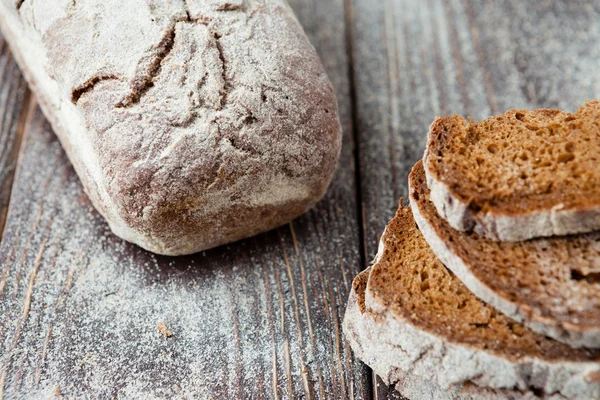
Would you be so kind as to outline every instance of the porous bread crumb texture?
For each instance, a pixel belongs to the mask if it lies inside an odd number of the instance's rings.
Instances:
[[[547,338],[510,319],[478,298],[451,272],[440,262],[428,245],[416,224],[410,208],[401,206],[393,220],[387,226],[386,233],[382,239],[384,243],[384,252],[379,262],[372,267],[368,282],[368,290],[383,307],[423,330],[444,338],[444,340],[482,350],[514,360],[526,357],[541,358],[551,361],[600,361],[600,351],[581,349],[573,349],[566,345]]]
[[[285,0],[204,1],[194,0],[157,1],[153,0],[96,0],[81,2],[53,0],[44,2],[26,2],[17,10],[5,12],[10,28],[3,27],[17,52],[22,65],[40,100],[96,208],[103,214],[116,234],[152,251],[171,255],[191,253],[245,237],[280,226],[306,211],[324,195],[336,165],[341,145],[341,131],[335,94],[317,55]],[[52,86],[58,90],[42,90]]]
[[[600,232],[561,237],[543,238],[513,243],[498,242],[484,238],[476,234],[456,231],[438,214],[434,204],[430,200],[430,195],[422,162],[418,162],[409,176],[411,204],[418,209],[419,213],[455,259],[451,261],[444,260],[449,268],[454,269],[458,259],[466,266],[467,272],[460,278],[474,282],[471,288],[477,294],[491,293],[509,303],[516,311],[502,310],[531,323],[538,330],[553,327],[572,332],[576,336],[581,333],[595,336],[597,344],[600,333]],[[484,296],[484,300],[497,304],[504,304]],[[561,340],[569,340],[569,333],[565,332]],[[479,290],[482,286],[487,290]]]
[[[547,210],[559,206],[564,210],[568,209],[581,210],[600,207],[600,105],[597,101],[589,101],[574,113],[551,109],[525,110],[510,110],[503,114],[480,121],[466,121],[458,115],[437,118],[430,128],[425,159],[426,167],[433,178],[445,184],[455,199],[468,205],[473,213],[521,214]]]

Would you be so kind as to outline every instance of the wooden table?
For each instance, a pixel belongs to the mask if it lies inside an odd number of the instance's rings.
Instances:
[[[329,0],[292,0],[292,5],[323,60],[337,91],[344,131],[344,145],[337,173],[326,197],[311,212],[280,229],[234,244],[187,257],[172,258],[156,256],[114,237],[101,217],[93,209],[60,146],[26,86],[4,42],[0,49],[0,227],[5,226],[0,249],[0,398],[49,398],[53,396],[100,398],[261,398],[373,399],[402,398],[355,358],[342,336],[341,323],[352,278],[370,263],[385,223],[392,216],[399,198],[406,195],[407,173],[421,156],[428,126],[436,115],[455,113],[481,118],[513,108],[557,107],[569,110],[600,94],[600,2],[594,1]]]

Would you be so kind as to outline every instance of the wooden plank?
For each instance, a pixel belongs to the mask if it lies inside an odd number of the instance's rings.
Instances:
[[[478,119],[513,108],[555,107],[572,110],[585,100],[600,97],[600,71],[597,66],[600,55],[600,7],[597,2],[586,0],[564,2],[556,0],[529,2],[514,0],[499,2],[479,0],[384,0],[380,1],[352,0],[350,27],[352,38],[352,53],[356,94],[356,122],[360,160],[360,179],[367,260],[373,259],[382,230],[397,208],[398,198],[407,196],[407,176],[414,163],[422,156],[429,124],[436,116],[457,113]],[[385,399],[392,394],[379,384],[375,391],[377,399]]]
[[[51,129],[37,108],[30,114],[10,206],[5,237],[0,248],[0,398],[38,398],[60,393],[70,397],[86,394],[95,398],[129,397],[186,398],[342,398],[369,399],[371,395],[369,371],[353,357],[342,335],[341,325],[351,281],[361,268],[354,175],[343,2],[334,0],[291,1],[321,56],[338,92],[345,135],[340,166],[327,196],[311,212],[280,229],[241,242],[188,257],[158,257],[114,237],[101,217],[93,210]]]
[[[0,36],[0,240],[1,240],[6,218],[18,153],[21,141],[26,113],[28,109],[27,105],[29,93],[27,86],[15,62],[5,41]]]

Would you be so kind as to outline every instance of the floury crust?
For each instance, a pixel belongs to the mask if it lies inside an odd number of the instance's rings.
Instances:
[[[314,205],[324,194],[335,169],[341,145],[341,133],[334,91],[314,50],[285,0],[208,1],[182,0],[167,1],[136,0],[123,3],[117,0],[80,2],[61,0],[16,3],[5,0],[1,1],[0,25],[41,105],[63,145],[95,207],[104,215],[114,233],[153,252],[170,255],[188,254],[247,237],[287,223]]]

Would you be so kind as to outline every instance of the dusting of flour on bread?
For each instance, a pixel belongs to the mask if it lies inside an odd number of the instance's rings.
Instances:
[[[282,0],[199,1],[113,0],[77,2],[54,0],[46,2],[26,2],[15,18],[13,9],[5,21],[20,52],[17,56],[44,109],[76,169],[94,205],[108,221],[114,233],[151,251],[170,255],[187,254],[236,240],[285,224],[314,205],[324,195],[336,165],[341,145],[341,130],[334,91],[313,48],[286,2]]]

